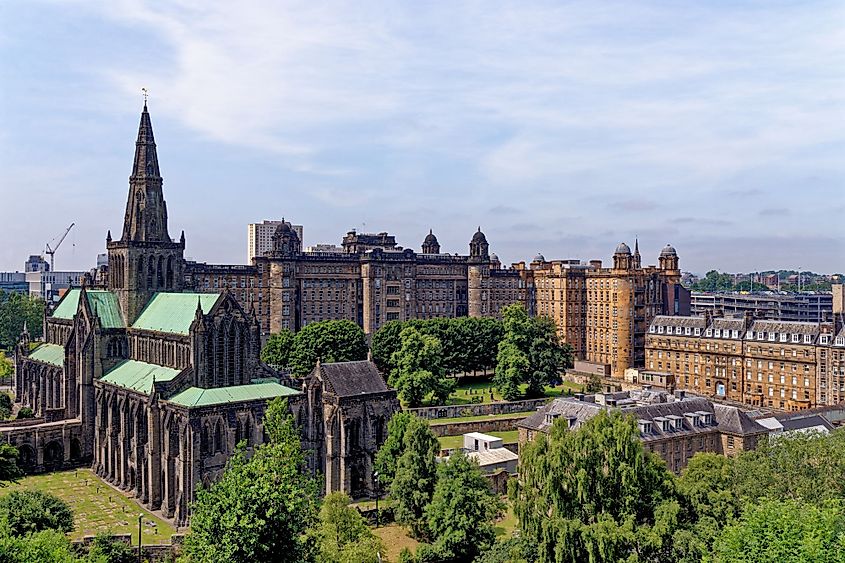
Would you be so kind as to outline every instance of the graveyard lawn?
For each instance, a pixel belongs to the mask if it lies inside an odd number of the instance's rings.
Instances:
[[[68,536],[73,540],[103,532],[110,532],[116,534],[132,534],[132,544],[138,544],[138,515],[143,514],[142,536],[144,544],[167,543],[176,531],[173,526],[140,506],[134,499],[113,488],[98,477],[88,468],[75,470],[69,470],[29,476],[0,490],[0,497],[14,490],[40,490],[51,493],[66,501],[73,511],[75,528]]]

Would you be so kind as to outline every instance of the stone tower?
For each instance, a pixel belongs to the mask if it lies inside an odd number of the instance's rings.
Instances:
[[[674,247],[669,244],[667,244],[662,250],[659,257],[659,265],[661,270],[667,271],[667,274],[680,276],[679,261],[678,255]]]
[[[613,257],[613,270],[630,270],[633,266],[633,259],[630,248],[625,242],[621,242],[617,247]]]
[[[431,228],[429,234],[425,238],[422,245],[422,253],[427,254],[440,254],[440,246],[438,241]]]
[[[167,214],[152,127],[150,117],[145,103],[141,116],[132,173],[129,179],[129,190],[122,235],[119,241],[112,241],[110,231],[106,238],[109,258],[109,271],[108,288],[118,296],[125,323],[129,325],[135,321],[140,312],[156,291],[181,291],[183,284],[184,231],[179,242],[172,241],[168,235]]]
[[[468,317],[480,317],[488,314],[488,297],[486,289],[486,281],[489,277],[490,260],[488,243],[486,237],[479,227],[469,243],[470,255],[468,261]]]

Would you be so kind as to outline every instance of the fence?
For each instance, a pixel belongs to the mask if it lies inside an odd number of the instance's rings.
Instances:
[[[453,418],[518,413],[537,410],[548,402],[549,397],[516,401],[505,401],[492,403],[457,405],[411,408],[406,410],[421,418],[432,420],[443,418]]]

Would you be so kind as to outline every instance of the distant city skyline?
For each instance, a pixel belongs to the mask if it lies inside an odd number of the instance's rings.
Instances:
[[[653,264],[666,242],[677,248],[682,270],[744,272],[800,268],[826,274],[845,271],[841,226],[845,210],[845,34],[845,6],[837,2],[680,4],[665,2],[501,5],[319,4],[256,3],[249,8],[227,2],[182,2],[176,5],[139,2],[92,3],[12,0],[3,5],[0,50],[0,271],[22,270],[24,261],[75,221],[76,225],[54,258],[58,271],[93,267],[105,247],[106,232],[120,229],[142,98],[140,88],[148,88],[172,236],[186,231],[186,257],[213,263],[246,263],[246,224],[282,218],[305,226],[305,244],[338,244],[345,231],[390,232],[400,245],[417,250],[431,228],[445,252],[464,254],[479,224],[504,265],[542,254],[548,259],[610,260],[617,242],[639,240],[644,263]]]

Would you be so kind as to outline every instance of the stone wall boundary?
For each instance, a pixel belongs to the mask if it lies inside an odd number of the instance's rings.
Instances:
[[[552,399],[548,397],[516,401],[504,401],[489,403],[410,408],[405,410],[423,419],[434,420],[442,418],[453,418],[473,416],[498,415],[524,412],[537,410]]]

